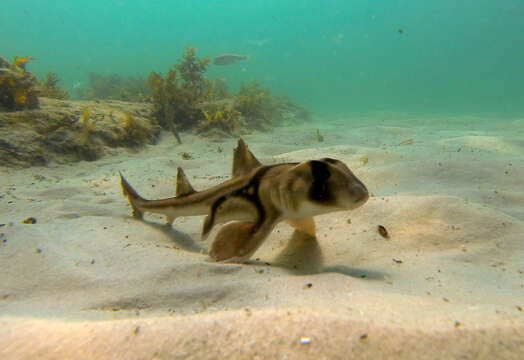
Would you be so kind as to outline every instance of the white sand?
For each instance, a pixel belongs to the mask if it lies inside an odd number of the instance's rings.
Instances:
[[[328,156],[344,160],[374,195],[362,209],[317,217],[318,242],[299,237],[286,224],[280,224],[247,265],[215,264],[205,256],[212,237],[206,242],[199,241],[201,218],[179,218],[171,229],[164,226],[161,216],[149,216],[145,222],[134,220],[120,189],[117,173],[121,169],[140,194],[149,198],[171,197],[174,192],[175,167],[182,166],[196,189],[205,188],[228,178],[234,138],[223,143],[206,142],[189,134],[182,137],[185,143],[179,147],[167,132],[159,144],[137,153],[122,153],[94,162],[19,170],[1,168],[0,224],[13,224],[0,227],[0,264],[3,271],[0,284],[0,359],[274,359],[422,358],[523,359],[524,353],[524,304],[524,120],[457,118],[400,119],[383,113],[372,117],[344,118],[330,123],[278,129],[269,134],[255,134],[244,137],[255,155],[265,163],[297,161]],[[385,225],[391,236],[387,241],[376,232],[377,224]],[[20,224],[28,216],[37,218],[37,225]],[[194,160],[181,160],[182,150],[193,154]],[[316,141],[317,126],[325,137],[323,144]],[[413,144],[398,145],[411,137]],[[301,337],[311,341],[302,345]]]

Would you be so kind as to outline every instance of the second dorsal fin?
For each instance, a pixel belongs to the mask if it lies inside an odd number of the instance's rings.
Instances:
[[[233,156],[232,176],[236,177],[247,174],[252,170],[262,165],[256,158],[248,148],[247,144],[243,140],[242,138],[239,138],[237,147],[234,149]]]
[[[196,192],[189,182],[182,168],[178,166],[177,170],[176,185],[176,197],[188,195]]]

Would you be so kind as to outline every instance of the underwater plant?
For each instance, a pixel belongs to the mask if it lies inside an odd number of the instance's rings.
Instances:
[[[124,140],[126,144],[132,147],[135,147],[142,144],[147,142],[151,138],[151,134],[148,128],[139,120],[130,114],[124,111],[124,122],[123,126],[124,134]]]
[[[25,72],[26,68],[26,64],[30,61],[34,60],[35,59],[29,56],[23,57],[14,56],[13,65],[14,65],[24,70]]]
[[[172,128],[174,123],[175,101],[178,85],[178,78],[174,70],[171,68],[165,78],[155,72],[151,72],[149,76],[148,82],[152,92],[153,106],[153,114],[157,119],[162,127],[167,128]]]
[[[228,91],[228,87],[226,81],[221,78],[217,78],[217,79],[210,81],[210,99],[213,100],[220,100],[228,98],[232,96],[232,94]]]
[[[280,109],[281,101],[272,95],[269,89],[265,89],[255,81],[253,81],[248,85],[242,85],[235,97],[235,103],[234,108],[242,114],[245,118],[247,123],[250,128],[266,129],[269,127],[277,124],[281,118]]]
[[[90,100],[103,100],[101,99],[128,101],[139,102],[144,102],[150,100],[150,89],[148,86],[146,79],[139,77],[126,77],[116,74],[104,75],[96,73],[88,73],[89,81],[88,85],[79,87],[76,91],[75,97]]]
[[[191,95],[197,100],[209,97],[210,87],[209,82],[204,75],[206,68],[210,63],[210,59],[208,56],[201,59],[196,56],[196,48],[187,45],[184,56],[180,64],[175,64],[174,66],[176,70],[178,70],[183,81],[181,85],[181,88],[191,93]]]
[[[37,80],[36,76],[32,73],[25,70],[25,65],[24,67],[11,64],[5,59],[0,56],[0,110],[7,111],[30,109],[34,109],[39,107],[38,97]]]
[[[83,111],[81,118],[81,124],[80,143],[84,145],[88,144],[89,140],[90,133],[95,130],[95,122],[92,120],[90,120],[90,113],[91,111],[89,107],[86,107]]]
[[[43,97],[65,100],[69,98],[69,94],[67,90],[58,86],[60,79],[56,73],[50,72],[46,74],[46,79],[39,83],[39,95]]]
[[[311,113],[304,107],[295,103],[286,97],[279,97],[279,107],[282,119],[282,122],[288,123],[299,123],[311,121]]]
[[[300,112],[305,119],[308,115],[307,111],[293,104],[289,101],[272,95],[270,91],[256,82],[252,82],[241,87],[237,94],[232,95],[228,90],[226,82],[220,78],[212,81],[207,80],[205,76],[206,69],[210,62],[210,57],[198,58],[194,47],[188,46],[180,62],[176,64],[168,72],[165,77],[155,72],[151,72],[149,76],[149,84],[152,93],[153,107],[153,115],[164,129],[170,129],[178,138],[178,131],[194,129],[200,134],[209,134],[213,129],[225,136],[236,135],[244,133],[249,129],[257,129],[266,130],[287,118],[289,114]]]
[[[177,136],[178,131],[195,127],[204,116],[198,105],[210,98],[211,91],[211,85],[204,75],[206,68],[210,61],[208,57],[201,59],[196,56],[196,50],[193,46],[188,46],[180,64],[175,64],[173,69],[170,69],[165,78],[155,72],[151,72],[149,79],[149,85],[151,89],[153,102],[153,114],[158,120],[161,126],[172,131]]]
[[[217,133],[224,136],[236,136],[246,134],[248,131],[247,125],[245,120],[241,113],[233,108],[233,103],[230,99],[206,102],[201,104],[201,108],[205,117],[198,124],[196,128],[197,133],[207,136],[211,136]]]

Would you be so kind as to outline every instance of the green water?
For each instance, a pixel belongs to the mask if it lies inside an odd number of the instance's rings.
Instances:
[[[197,47],[199,56],[235,53],[250,56],[250,60],[225,67],[210,67],[208,77],[224,77],[233,88],[255,79],[281,94],[285,94],[320,115],[373,111],[520,116],[524,110],[524,3],[520,0],[493,0],[386,1],[374,0],[338,1],[214,0],[170,1],[166,0],[84,1],[3,0],[0,13],[0,54],[11,60],[13,56],[31,56],[37,59],[27,67],[41,77],[51,71],[59,74],[68,88],[85,83],[89,72],[147,76],[150,71],[164,72],[179,59],[187,44]]]

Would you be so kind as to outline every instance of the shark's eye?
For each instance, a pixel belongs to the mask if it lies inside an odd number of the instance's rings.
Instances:
[[[321,181],[323,182],[327,180],[331,175],[328,165],[325,162],[321,161],[314,160],[310,161],[311,166],[312,174],[314,181]]]
[[[310,162],[313,179],[310,194],[311,199],[315,201],[325,201],[330,200],[331,197],[328,190],[327,181],[331,175],[329,167],[325,162],[314,160]]]

